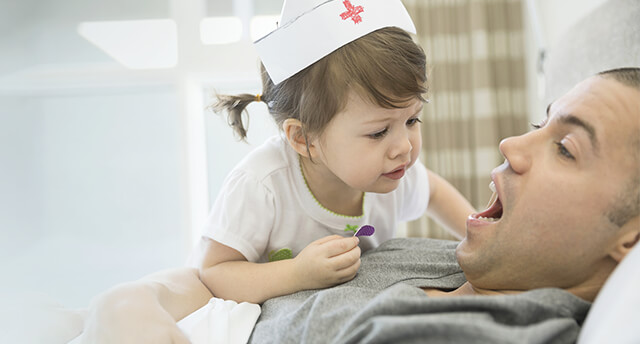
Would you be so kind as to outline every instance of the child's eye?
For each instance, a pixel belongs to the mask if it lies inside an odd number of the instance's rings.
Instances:
[[[416,118],[412,118],[408,120],[406,124],[408,125],[406,126],[412,126],[418,123],[422,123],[422,122],[419,118],[415,117]]]
[[[372,134],[369,134],[368,136],[373,139],[380,139],[384,137],[388,132],[388,128],[386,128],[382,130]]]
[[[575,160],[575,158],[568,150],[562,142],[555,142],[558,148],[558,153],[564,157],[573,160]]]

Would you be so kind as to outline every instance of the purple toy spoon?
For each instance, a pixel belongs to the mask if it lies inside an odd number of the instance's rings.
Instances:
[[[361,227],[355,232],[354,236],[370,236],[374,234],[375,230],[373,226],[369,225],[365,225]]]

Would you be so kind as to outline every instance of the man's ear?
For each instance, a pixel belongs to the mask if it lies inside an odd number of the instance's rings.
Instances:
[[[618,238],[613,249],[610,254],[612,258],[616,260],[619,263],[631,250],[638,242],[640,239],[640,216],[635,216],[619,229],[620,233],[623,233]]]
[[[308,140],[306,136],[302,127],[302,123],[298,119],[288,118],[282,123],[282,128],[289,143],[294,150],[300,155],[306,157],[310,157],[311,144]]]

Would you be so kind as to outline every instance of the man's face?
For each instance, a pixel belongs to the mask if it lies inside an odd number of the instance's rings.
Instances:
[[[544,287],[576,288],[592,282],[594,275],[607,264],[612,264],[609,253],[613,246],[618,227],[610,221],[607,215],[637,172],[636,148],[632,143],[640,131],[640,92],[616,81],[599,77],[593,77],[584,81],[550,106],[547,117],[538,129],[523,135],[506,139],[501,142],[500,149],[506,160],[491,173],[500,199],[486,211],[472,215],[467,222],[467,237],[458,245],[457,256],[468,280],[474,285],[480,288],[522,290]],[[478,216],[499,218],[496,220],[483,220]]]

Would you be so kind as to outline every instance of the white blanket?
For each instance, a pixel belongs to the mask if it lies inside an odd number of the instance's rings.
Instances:
[[[261,312],[260,305],[244,302],[239,304],[234,301],[220,299],[213,297],[206,305],[178,322],[178,325],[189,338],[192,344],[224,344],[247,343],[252,331]]]
[[[45,295],[27,295],[20,298],[13,297],[9,298],[0,297],[0,343],[38,344],[42,343],[55,344],[62,343],[76,344],[80,343],[84,320],[88,313],[83,309],[68,309]],[[207,304],[178,322],[178,326],[187,336],[192,344],[227,344],[246,343],[250,336],[261,312],[260,305],[244,302],[239,304],[233,301],[227,301],[212,297]]]
[[[192,344],[234,344],[247,343],[261,311],[260,305],[244,302],[239,304],[234,301],[218,299],[213,296],[207,304],[178,322],[178,326],[187,336]],[[68,344],[74,344],[79,343],[79,337]]]

